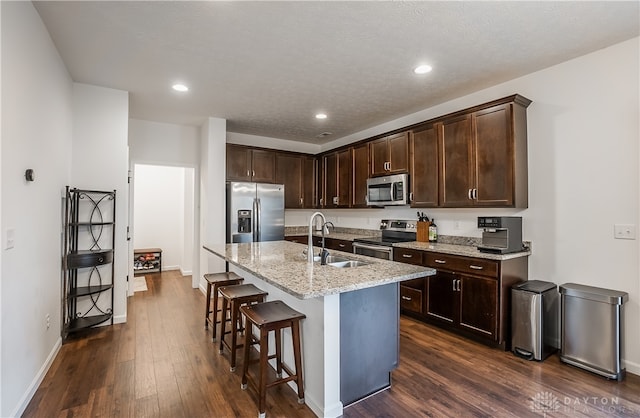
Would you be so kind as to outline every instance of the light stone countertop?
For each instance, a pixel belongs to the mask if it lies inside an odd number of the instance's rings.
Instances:
[[[371,264],[348,268],[340,268],[328,265],[322,266],[319,261],[309,264],[303,251],[307,245],[283,241],[234,244],[205,245],[204,249],[245,270],[299,299],[307,299],[357,290],[405,280],[430,276],[436,273],[434,269],[332,250],[330,255],[341,256],[354,260],[366,261]],[[320,250],[314,246],[314,254]]]
[[[393,247],[404,248],[455,255],[502,261],[516,258],[529,256],[532,254],[530,249],[516,253],[504,254],[498,254],[481,252],[476,248],[481,239],[470,237],[454,237],[444,236],[442,241],[448,241],[434,243],[413,241],[393,244]],[[324,237],[352,241],[357,238],[364,238],[372,234],[367,235],[368,230],[357,230],[343,229],[346,231],[332,232]],[[284,236],[299,235],[303,235],[299,230],[293,228],[303,228],[301,227],[291,227]],[[313,236],[321,236],[320,232],[314,231]],[[525,244],[530,245],[527,241]]]
[[[444,254],[456,255],[470,257],[485,259],[502,261],[532,255],[530,250],[506,254],[499,254],[480,252],[476,246],[435,243],[411,241],[413,242],[397,243],[392,245],[393,247],[402,248],[406,248],[424,251],[436,252]]]

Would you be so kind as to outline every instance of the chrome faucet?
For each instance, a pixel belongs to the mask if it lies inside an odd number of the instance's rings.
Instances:
[[[326,224],[327,224],[325,216],[320,212],[316,212],[311,215],[309,222],[308,237],[308,247],[307,254],[308,262],[311,263],[314,261],[313,246],[313,237],[312,233],[313,229],[313,223],[316,216],[320,216],[322,220],[322,248],[320,254],[321,259],[321,264],[326,264],[326,257],[328,253],[324,247],[324,239]]]

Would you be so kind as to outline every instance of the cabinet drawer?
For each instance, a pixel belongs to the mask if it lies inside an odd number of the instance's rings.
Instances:
[[[325,238],[325,243],[327,248],[340,251],[351,253],[353,252],[352,242],[351,241],[333,238]]]
[[[67,268],[80,268],[97,266],[110,263],[113,261],[113,251],[111,250],[91,251],[87,250],[83,250],[67,254]]]
[[[393,248],[394,256],[394,261],[406,263],[410,264],[421,265],[423,264],[423,256],[424,252],[418,250],[403,248]]]
[[[401,309],[410,311],[418,313],[422,313],[423,299],[423,291],[418,289],[401,285],[400,288],[400,301]]]
[[[498,262],[493,260],[489,260],[477,258],[440,254],[431,252],[425,254],[425,264],[429,267],[464,273],[496,277],[498,276]]]

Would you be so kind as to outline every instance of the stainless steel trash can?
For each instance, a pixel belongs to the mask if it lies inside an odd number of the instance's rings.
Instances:
[[[529,360],[536,360],[541,361],[557,350],[559,345],[558,336],[558,321],[559,299],[556,285],[550,282],[535,280],[513,285],[511,292],[512,296],[512,334],[511,345],[513,353]]]
[[[621,360],[623,356],[624,304],[628,299],[628,293],[578,284],[569,283],[560,286],[561,302],[561,348],[560,361],[567,363],[618,381],[623,380],[626,370],[621,367]]]

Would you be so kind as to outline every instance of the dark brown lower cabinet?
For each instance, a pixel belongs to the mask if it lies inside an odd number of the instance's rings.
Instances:
[[[436,275],[428,278],[428,297],[426,314],[434,321],[442,321],[447,325],[457,327],[463,330],[480,336],[495,341],[497,337],[497,322],[498,292],[497,279],[493,278],[474,277],[450,272],[440,271]]]
[[[456,321],[456,313],[458,310],[459,300],[456,290],[457,279],[454,273],[438,271],[436,275],[427,278],[427,298],[426,315],[437,320],[443,321],[449,324],[454,324]]]
[[[440,326],[492,346],[508,349],[510,342],[510,289],[512,285],[528,279],[528,257],[499,261],[405,249],[394,249],[394,261],[416,264],[419,259],[426,266],[436,269],[436,274],[423,279],[400,282],[401,313]]]

